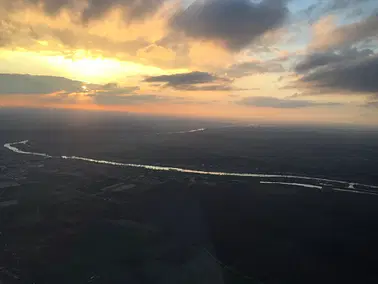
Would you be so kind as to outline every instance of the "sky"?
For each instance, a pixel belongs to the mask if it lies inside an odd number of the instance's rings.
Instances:
[[[146,114],[253,121],[272,121],[306,123],[342,123],[378,126],[378,2],[373,0],[119,0],[0,0],[0,107],[58,108],[117,111]]]

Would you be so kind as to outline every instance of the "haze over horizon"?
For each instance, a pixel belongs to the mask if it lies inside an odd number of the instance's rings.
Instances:
[[[275,121],[295,123],[343,123],[376,126],[378,122],[378,8],[376,0],[201,0],[33,0],[0,0],[0,106],[6,107],[54,108],[115,111],[158,115],[249,121]]]

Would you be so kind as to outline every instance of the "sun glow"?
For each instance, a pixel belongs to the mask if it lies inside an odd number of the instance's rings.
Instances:
[[[53,56],[48,59],[49,64],[56,66],[68,73],[73,77],[79,80],[96,83],[103,83],[120,79],[130,76],[147,75],[145,74],[152,75],[161,74],[162,70],[159,68],[144,65],[131,62],[119,61],[112,59],[100,57],[82,56],[79,53],[72,58],[68,58],[63,56]]]
[[[121,69],[120,63],[112,60],[99,58],[94,59],[90,59],[84,58],[86,59],[75,60],[71,61],[70,64],[74,70],[76,72],[80,74],[89,78],[96,78],[106,76],[106,74],[112,73],[117,70]],[[126,72],[129,70],[125,70]]]

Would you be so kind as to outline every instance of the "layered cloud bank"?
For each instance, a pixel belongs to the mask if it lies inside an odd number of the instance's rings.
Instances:
[[[0,0],[0,105],[5,106],[62,107],[92,109],[110,109],[165,114],[249,119],[265,117],[291,121],[320,121],[378,124],[378,116],[375,110],[378,100],[377,72],[378,18],[376,0],[289,1],[283,0],[111,0]]]

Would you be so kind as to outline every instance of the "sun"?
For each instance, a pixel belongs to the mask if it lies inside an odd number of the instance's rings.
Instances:
[[[92,59],[90,58],[83,58],[85,59],[74,60],[70,63],[72,72],[76,73],[89,79],[97,79],[105,77],[114,75],[116,73],[120,72],[122,68],[120,63],[114,60],[99,58]]]
[[[128,76],[137,76],[143,74],[149,74],[153,75],[162,73],[160,68],[140,64],[126,61],[120,61],[115,59],[100,57],[92,57],[87,54],[82,54],[78,53],[73,58],[69,58],[62,56],[56,56],[50,57],[49,62],[53,66],[62,70],[69,75],[69,77],[87,82],[98,83],[104,83],[114,81],[120,78],[124,78]]]

